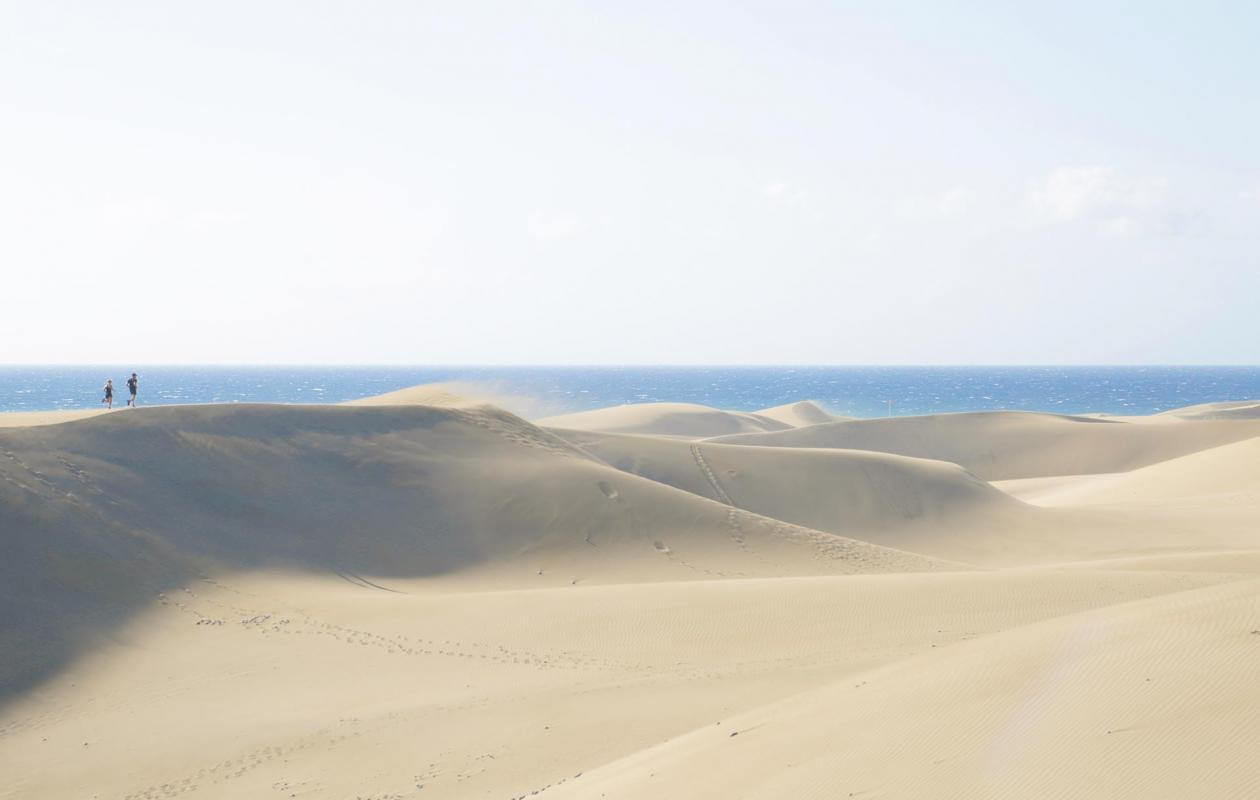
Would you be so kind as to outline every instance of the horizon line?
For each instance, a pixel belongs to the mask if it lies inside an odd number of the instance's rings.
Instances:
[[[1007,367],[1040,368],[1085,367],[1260,367],[1260,362],[960,362],[949,363],[871,362],[836,363],[814,362],[744,363],[710,362],[662,363],[651,362],[521,363],[468,362],[464,363],[374,362],[353,363],[343,362],[145,362],[72,362],[51,361],[47,362],[0,362],[0,368],[41,367],[116,367],[124,363],[147,367],[247,367],[270,368],[372,368],[427,369],[487,368],[496,369],[621,368],[861,368],[882,367],[905,368],[984,368]]]

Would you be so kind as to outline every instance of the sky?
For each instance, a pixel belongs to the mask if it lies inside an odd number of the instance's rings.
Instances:
[[[686,2],[85,2],[0,0],[0,363],[551,364],[1260,364],[1260,4],[1200,2]]]

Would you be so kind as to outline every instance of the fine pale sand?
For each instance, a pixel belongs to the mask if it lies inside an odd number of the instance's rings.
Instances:
[[[1251,404],[1214,404],[1141,419],[1006,412],[846,421],[807,401],[748,414],[685,404],[646,404],[527,421],[452,386],[419,387],[341,406],[216,405],[0,416],[0,798],[870,798],[1254,798],[1260,790],[1260,421]]]
[[[108,413],[103,406],[99,409],[14,412],[0,413],[0,428],[17,427],[26,427],[57,424]]]
[[[781,418],[794,416],[792,412],[784,413],[784,407],[769,409],[767,414],[726,411],[688,403],[652,403],[637,405],[627,405],[541,419],[537,423],[542,426],[604,432],[662,435],[690,438],[712,437],[726,434],[759,433],[789,429],[792,425]]]
[[[1199,451],[1210,447],[1260,435],[1260,417],[1198,420],[1195,425],[1161,424],[1166,420],[1117,419],[1021,412],[976,412],[970,413],[844,421],[772,432],[724,436],[718,440],[731,444],[872,450],[954,462],[987,480],[996,480],[1125,471]]]

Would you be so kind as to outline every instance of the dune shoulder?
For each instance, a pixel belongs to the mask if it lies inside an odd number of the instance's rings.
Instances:
[[[1158,416],[1189,420],[1203,420],[1207,419],[1228,420],[1241,420],[1260,419],[1260,401],[1250,400],[1199,404],[1163,412]]]
[[[675,439],[671,437],[549,429],[586,452],[615,468],[738,508],[816,529],[900,548],[910,546],[938,557],[965,562],[978,554],[974,547],[992,526],[1005,526],[1017,538],[1020,523],[1036,513],[956,464],[873,451],[818,448],[768,447]]]
[[[757,416],[776,420],[792,427],[800,427],[831,422],[844,421],[851,418],[838,416],[829,412],[816,403],[806,400],[777,406],[760,410],[755,412]]]
[[[964,413],[845,421],[779,431],[712,437],[715,443],[772,446],[837,448],[871,450],[958,463],[986,481],[1126,471],[1187,454],[1260,435],[1260,420],[1187,420],[1175,425],[1029,412],[972,412]]]
[[[74,409],[47,411],[16,411],[0,412],[0,428],[14,428],[53,425],[84,419],[116,411],[132,411],[133,409],[121,409],[109,410],[102,409]]]
[[[1163,505],[1194,500],[1220,505],[1244,504],[1260,508],[1260,436],[1194,452],[1129,471],[1093,475],[1067,476],[1000,482],[996,485],[1016,497],[1044,506],[1074,506],[1116,504],[1132,504]]]
[[[754,413],[721,410],[698,404],[661,402],[625,405],[544,418],[535,421],[539,426],[614,433],[666,435],[688,438],[700,438],[731,434],[785,430],[791,427],[788,423]]]

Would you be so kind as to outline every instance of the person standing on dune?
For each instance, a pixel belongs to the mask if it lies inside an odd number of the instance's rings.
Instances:
[[[103,388],[104,396],[101,401],[107,405],[107,409],[112,409],[113,389],[112,379],[107,379],[107,380]]]
[[[134,371],[126,383],[130,396],[128,402],[128,407],[135,407],[137,403],[138,380],[137,375]]]

